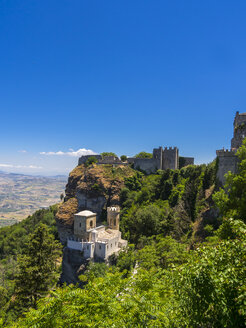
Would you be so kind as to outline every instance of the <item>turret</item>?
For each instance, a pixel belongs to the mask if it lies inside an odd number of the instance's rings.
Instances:
[[[118,206],[112,206],[107,208],[107,220],[108,226],[110,229],[119,230],[120,212],[120,207]]]

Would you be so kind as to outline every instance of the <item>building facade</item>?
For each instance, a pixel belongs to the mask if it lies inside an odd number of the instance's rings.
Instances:
[[[74,236],[69,238],[68,237],[67,246],[68,248],[81,251],[85,259],[92,258],[96,260],[102,260],[106,261],[111,254],[117,253],[123,248],[127,246],[127,241],[121,238],[121,232],[119,231],[120,211],[119,206],[113,206],[107,208],[107,222],[108,226],[106,228],[104,225],[96,226],[96,214],[92,212],[87,210],[79,212],[74,215]]]

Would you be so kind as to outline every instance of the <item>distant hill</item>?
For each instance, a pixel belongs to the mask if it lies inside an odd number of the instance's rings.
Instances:
[[[34,212],[40,208],[44,208],[60,201],[60,195],[64,192],[67,181],[67,177],[65,176],[59,175],[51,177],[26,175],[13,173],[7,173],[0,171],[0,227],[14,223],[17,221],[21,220]]]

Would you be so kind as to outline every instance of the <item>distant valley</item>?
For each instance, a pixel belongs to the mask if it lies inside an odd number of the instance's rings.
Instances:
[[[64,192],[67,181],[67,176],[61,176],[48,177],[40,176],[35,176],[19,174],[0,172],[0,227],[12,224],[23,219],[37,210],[41,208],[47,207],[60,201],[60,195]]]

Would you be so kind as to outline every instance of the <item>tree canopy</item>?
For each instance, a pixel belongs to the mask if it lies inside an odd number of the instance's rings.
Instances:
[[[147,153],[149,152],[141,151],[143,152],[140,152],[134,156],[137,158],[152,158],[153,157],[152,153]]]

